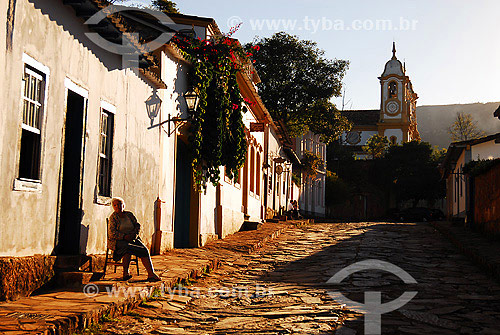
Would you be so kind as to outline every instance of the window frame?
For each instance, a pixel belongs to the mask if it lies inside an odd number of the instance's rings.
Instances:
[[[50,69],[27,54],[23,53],[21,58],[22,62],[22,77],[20,85],[20,95],[18,109],[19,116],[18,139],[18,146],[16,152],[16,163],[15,167],[16,171],[12,191],[20,191],[42,193],[42,186],[45,144],[45,132],[46,130],[48,90],[50,86]],[[40,136],[38,168],[38,179],[31,179],[20,176],[21,153],[22,135],[23,130],[32,132]],[[25,76],[27,72],[36,77],[42,78],[42,87],[40,93],[40,109],[38,118],[39,130],[24,123],[25,84]]]
[[[243,172],[243,168],[241,168],[239,169],[238,178],[235,178],[233,185],[235,188],[240,189],[241,189],[241,180]]]
[[[255,195],[260,198],[261,192],[261,158],[259,150],[256,150],[255,157],[256,170],[255,171]]]
[[[97,203],[106,205],[112,197],[113,183],[113,153],[115,132],[115,128],[116,107],[104,101],[101,101],[99,111],[99,136],[97,154],[96,186],[97,190]],[[102,159],[108,159],[109,164],[108,171],[108,178],[107,187],[109,188],[109,192],[101,192],[101,163]],[[108,133],[105,134],[107,140],[106,145],[109,152],[107,156],[101,152],[102,150],[102,135],[103,137],[102,129],[103,115],[107,115],[108,120],[107,123],[107,127]]]
[[[250,149],[250,154],[249,161],[250,159],[249,165],[250,169],[249,174],[250,172],[249,185],[249,191],[251,195],[254,195],[255,189],[255,150],[253,146],[251,146]]]

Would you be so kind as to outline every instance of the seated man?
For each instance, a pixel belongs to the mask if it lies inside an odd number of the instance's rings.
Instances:
[[[293,200],[292,206],[293,206],[292,214],[293,218],[298,219],[299,217],[299,211],[298,204],[297,200]]]
[[[155,273],[149,252],[145,245],[142,242],[139,237],[140,225],[132,212],[124,211],[125,205],[123,199],[116,197],[110,201],[114,211],[109,218],[108,235],[108,246],[113,252],[113,258],[116,262],[123,258],[123,280],[127,280],[132,277],[129,272],[129,267],[131,255],[135,255],[140,259],[147,271],[148,275],[148,281],[161,281],[160,277]]]
[[[286,215],[288,218],[292,218],[293,216],[293,200],[290,200],[290,201],[287,206],[287,211]]]

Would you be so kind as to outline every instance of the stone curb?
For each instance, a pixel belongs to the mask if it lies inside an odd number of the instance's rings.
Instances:
[[[134,294],[134,296],[116,301],[111,299],[107,300],[105,295],[91,302],[92,307],[86,310],[83,308],[78,312],[59,311],[56,302],[42,313],[29,313],[26,308],[26,299],[36,303],[40,296],[35,296],[11,302],[0,303],[0,334],[41,334],[45,335],[72,334],[76,331],[80,331],[92,325],[100,322],[104,316],[112,318],[122,315],[135,308],[142,302],[144,298],[150,295],[142,296]],[[254,231],[236,233],[220,240],[216,240],[200,248],[177,250],[162,256],[162,261],[177,257],[197,257],[196,253],[198,253],[197,265],[189,267],[182,273],[160,283],[149,283],[142,286],[149,288],[149,293],[153,292],[150,288],[171,288],[185,280],[199,278],[208,270],[212,270],[219,267],[224,254],[252,253],[263,246],[266,242],[278,237],[282,232],[294,226],[280,223],[278,224],[266,224]],[[78,292],[60,291],[53,294],[59,294],[63,297],[53,300],[65,303],[64,295],[79,294],[81,299],[83,294],[81,288]],[[122,282],[117,282],[110,284],[94,282],[99,288],[106,287],[125,288],[131,286],[124,286]],[[20,306],[20,312],[15,312],[16,306]],[[206,255],[209,251],[213,255]],[[89,304],[89,302],[82,300],[82,302]]]
[[[500,246],[495,245],[484,236],[476,232],[471,231],[466,228],[458,228],[454,230],[464,230],[461,235],[459,231],[458,233],[449,227],[450,223],[430,222],[433,227],[452,242],[459,250],[491,275],[500,283],[500,261],[491,258],[500,255]]]

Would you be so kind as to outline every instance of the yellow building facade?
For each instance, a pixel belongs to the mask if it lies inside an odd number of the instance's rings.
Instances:
[[[407,76],[405,66],[396,58],[396,52],[395,43],[393,43],[393,56],[385,65],[384,71],[379,78],[381,87],[381,100],[380,109],[368,110],[350,110],[342,111],[342,114],[352,122],[353,126],[351,130],[342,135],[342,143],[347,146],[351,147],[356,156],[361,157],[367,156],[362,149],[362,147],[370,137],[376,134],[387,137],[391,144],[399,144],[414,140],[420,140],[420,136],[417,128],[416,111],[416,103],[418,96],[414,91],[409,76]]]

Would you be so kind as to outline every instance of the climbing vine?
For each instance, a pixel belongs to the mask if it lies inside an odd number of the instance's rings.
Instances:
[[[236,77],[237,73],[243,69],[242,60],[247,60],[247,55],[236,40],[226,37],[203,40],[187,37],[177,36],[172,39],[184,57],[192,63],[192,68],[189,74],[189,82],[200,98],[197,110],[190,112],[192,117],[189,140],[195,186],[199,190],[205,187],[208,181],[215,185],[219,182],[220,176],[219,166],[225,166],[228,177],[237,179],[239,170],[244,163],[247,150],[247,146],[242,115],[242,99]]]

